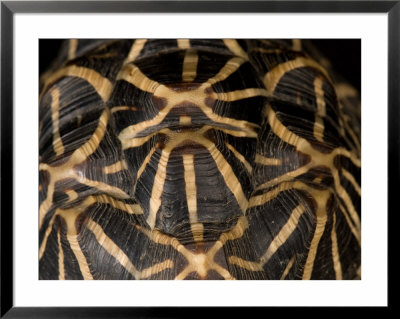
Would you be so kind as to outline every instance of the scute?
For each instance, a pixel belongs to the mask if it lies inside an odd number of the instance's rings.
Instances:
[[[204,39],[73,40],[65,42],[58,58],[41,78],[39,157],[39,275],[40,279],[105,279],[120,280],[143,279],[359,279],[361,266],[360,105],[357,91],[337,76],[311,42],[294,40]]]

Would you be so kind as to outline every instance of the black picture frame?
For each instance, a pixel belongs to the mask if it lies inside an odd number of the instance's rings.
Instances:
[[[227,316],[226,308],[203,309],[179,308],[175,307],[165,308],[132,308],[128,307],[116,308],[89,307],[85,308],[75,307],[57,308],[39,307],[27,308],[14,306],[13,293],[13,137],[13,25],[14,13],[121,13],[125,12],[150,13],[173,13],[210,12],[214,13],[235,12],[257,13],[255,12],[279,13],[388,13],[388,160],[388,172],[381,172],[388,175],[388,210],[394,212],[396,193],[399,186],[399,160],[400,128],[398,124],[400,99],[400,0],[395,1],[1,1],[1,216],[1,240],[0,244],[1,258],[1,318],[131,318],[160,317],[175,318],[183,316],[187,317],[208,312],[214,316]],[[247,308],[235,309],[235,314],[249,316]],[[308,309],[291,307],[299,315],[305,314]],[[382,309],[391,309],[391,297],[388,298],[388,306]],[[394,223],[389,222],[388,227],[394,227]],[[389,236],[394,233],[389,228]]]

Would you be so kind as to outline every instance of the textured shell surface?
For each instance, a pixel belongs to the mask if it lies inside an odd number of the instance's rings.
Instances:
[[[39,279],[48,279],[361,279],[361,190],[360,99],[358,91],[336,74],[329,62],[313,45],[312,41],[293,40],[209,39],[188,39],[82,40],[65,40],[58,56],[40,79],[39,118]]]

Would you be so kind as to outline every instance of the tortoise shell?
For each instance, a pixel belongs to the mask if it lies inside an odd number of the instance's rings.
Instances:
[[[67,40],[58,57],[41,79],[39,141],[39,279],[360,279],[360,197],[360,102],[358,92],[339,78],[310,42],[296,40],[171,39],[133,40]]]

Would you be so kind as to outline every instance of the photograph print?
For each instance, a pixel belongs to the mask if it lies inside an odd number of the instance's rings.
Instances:
[[[323,280],[361,280],[361,112],[360,93],[361,39],[313,39],[40,39],[39,44],[39,204],[38,211],[39,279],[44,280]],[[339,45],[348,57],[332,54]]]

